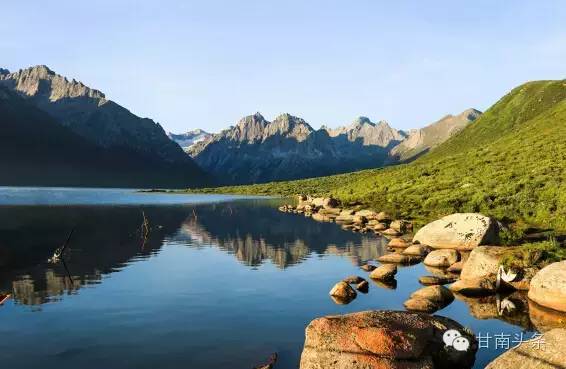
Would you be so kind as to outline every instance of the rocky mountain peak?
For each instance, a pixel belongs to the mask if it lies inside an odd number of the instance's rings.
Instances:
[[[69,81],[67,78],[57,74],[45,65],[39,65],[20,70],[14,73],[0,74],[0,82],[7,85],[22,94],[31,97],[46,98],[50,102],[54,102],[66,98],[86,97],[97,100],[98,105],[106,102],[104,94],[98,90],[92,89],[86,86],[81,82],[74,80]]]
[[[264,140],[274,135],[278,134],[285,137],[294,137],[298,142],[305,140],[310,133],[314,131],[312,127],[307,122],[301,118],[293,116],[287,113],[284,113],[275,118],[275,120],[268,125],[264,133]]]
[[[404,133],[393,128],[385,121],[380,121],[377,123],[372,122],[368,117],[360,116],[353,121],[349,126],[341,127],[334,129],[326,129],[330,137],[334,137],[345,136],[349,142],[359,141],[365,146],[374,146],[387,147],[392,143],[400,141],[405,137]]]
[[[0,76],[4,76],[5,75],[10,74],[9,70],[2,68],[0,68]]]

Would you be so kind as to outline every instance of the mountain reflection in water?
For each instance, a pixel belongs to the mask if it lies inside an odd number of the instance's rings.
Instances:
[[[76,293],[84,285],[101,283],[105,275],[118,271],[133,262],[151,257],[168,244],[179,244],[194,248],[216,247],[233,255],[246,266],[256,267],[268,260],[282,270],[300,262],[313,254],[322,256],[328,254],[349,256],[354,266],[382,255],[386,241],[374,235],[362,235],[344,231],[335,225],[306,220],[301,216],[292,216],[278,212],[275,206],[266,206],[266,200],[187,206],[54,206],[0,207],[0,291],[12,292],[14,301],[20,304],[36,305],[60,299],[63,295]],[[72,228],[75,230],[63,262],[48,264],[47,260],[62,243]],[[152,228],[147,240],[143,243],[139,234],[144,210]]]

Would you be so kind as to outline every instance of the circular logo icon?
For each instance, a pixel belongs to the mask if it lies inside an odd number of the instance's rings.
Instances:
[[[467,351],[470,345],[470,344],[467,338],[463,337],[457,337],[453,342],[452,346],[453,346],[455,350],[460,351]]]
[[[461,337],[461,333],[459,331],[455,330],[447,330],[443,335],[443,340],[446,346],[453,346],[453,343],[456,338]]]

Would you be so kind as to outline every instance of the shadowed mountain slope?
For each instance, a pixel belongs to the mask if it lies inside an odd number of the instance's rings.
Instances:
[[[2,93],[0,119],[2,126],[1,146],[11,156],[2,158],[2,167],[12,170],[11,175],[5,175],[0,184],[60,185],[105,186],[159,186],[170,187],[197,186],[207,182],[207,176],[180,147],[169,139],[159,124],[149,119],[137,117],[126,109],[107,99],[100,91],[94,90],[74,80],[70,81],[41,65],[12,73],[3,70],[0,74],[0,86]]]

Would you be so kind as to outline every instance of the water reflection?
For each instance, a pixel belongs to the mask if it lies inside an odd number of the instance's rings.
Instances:
[[[169,243],[181,244],[192,248],[215,247],[234,255],[241,263],[255,268],[267,260],[281,269],[299,263],[313,254],[323,256],[328,254],[349,256],[355,265],[377,257],[384,252],[384,241],[374,235],[361,235],[344,231],[334,225],[307,220],[300,216],[291,216],[279,213],[276,209],[277,202],[268,207],[265,200],[189,206],[134,206],[18,207],[0,207],[0,292],[10,292],[17,304],[35,305],[58,300],[64,295],[77,293],[82,285],[100,283],[105,275],[120,270],[130,263],[150,257]],[[45,262],[64,241],[72,228],[76,228],[64,262],[52,264]],[[148,239],[144,243],[140,236],[140,226],[143,219],[142,209],[149,220],[151,229]]]
[[[232,255],[244,265],[253,269],[268,261],[283,271],[310,258],[337,255],[347,257],[355,267],[374,260],[384,253],[386,241],[376,236],[347,232],[333,224],[317,222],[299,215],[284,214],[277,211],[277,201],[249,200],[220,204],[211,204],[162,206],[0,207],[0,294],[10,293],[16,304],[39,306],[44,303],[61,300],[64,296],[78,293],[82,286],[101,283],[108,274],[119,271],[129,264],[155,256],[164,246],[173,245],[194,248],[216,248]],[[566,315],[548,311],[530,302],[524,293],[517,292],[510,295],[476,298],[456,297],[468,306],[469,314],[480,321],[496,319],[529,331],[543,331],[566,324]],[[46,263],[54,250],[64,242],[69,231],[75,229],[65,261],[53,264]],[[148,239],[144,243],[140,236],[140,226],[143,220],[142,209],[149,220],[151,229]],[[397,289],[397,281],[385,284],[373,281],[375,287],[382,289]],[[447,272],[427,267],[422,271],[443,276]]]
[[[299,263],[313,253],[320,254],[345,255],[351,257],[352,263],[359,266],[364,261],[374,259],[384,253],[386,241],[373,235],[362,235],[344,231],[332,224],[316,222],[299,215],[282,214],[273,207],[232,205],[227,206],[215,205],[197,207],[198,211],[184,221],[171,241],[183,243],[192,247],[215,246],[234,255],[240,261],[249,266],[258,266],[267,259],[282,269]]]

